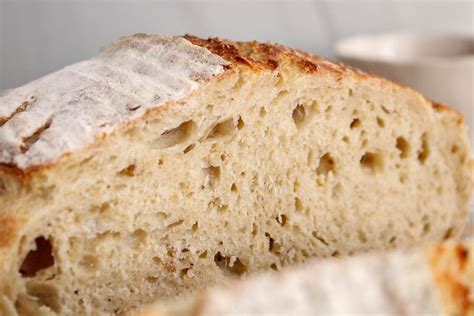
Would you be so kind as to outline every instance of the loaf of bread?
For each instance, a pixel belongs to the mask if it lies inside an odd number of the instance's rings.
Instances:
[[[196,38],[192,36],[172,37],[139,34],[121,39],[102,50],[98,57],[70,66],[18,88],[2,92],[0,101],[0,308],[4,315],[95,315],[127,311],[142,303],[183,295],[231,277],[300,262],[312,256],[337,256],[377,249],[404,247],[457,236],[465,222],[472,185],[472,163],[462,116],[442,105],[433,103],[411,89],[311,55],[277,45]]]
[[[302,266],[273,274],[267,274],[233,282],[229,285],[213,288],[196,294],[188,298],[146,307],[130,313],[131,316],[189,316],[260,315],[387,315],[399,316],[440,315],[474,316],[474,239],[462,242],[452,242],[415,250],[365,255],[341,259],[315,260]]]

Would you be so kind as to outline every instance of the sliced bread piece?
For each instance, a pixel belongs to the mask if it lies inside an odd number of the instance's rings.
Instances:
[[[266,269],[274,269],[315,256],[335,256],[370,250],[413,245],[456,236],[465,222],[472,185],[472,165],[462,118],[449,108],[431,102],[413,90],[317,57],[277,45],[199,39],[191,36],[170,37],[139,34],[121,39],[104,49],[97,57],[68,67],[16,89],[4,92],[0,97],[0,305],[7,314],[101,314],[125,311],[142,303],[172,297],[214,284],[225,278]]]
[[[271,274],[266,274],[233,282],[227,285],[206,290],[184,299],[153,305],[129,313],[130,316],[200,316],[249,315],[382,315],[445,315],[474,316],[474,239],[459,242],[450,242],[421,249],[366,255],[337,259],[315,260],[307,264]]]

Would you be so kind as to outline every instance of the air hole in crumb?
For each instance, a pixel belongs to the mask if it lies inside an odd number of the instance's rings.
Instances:
[[[217,252],[215,256],[214,257],[214,261],[217,267],[218,267],[222,270],[224,270],[232,274],[239,275],[239,276],[247,272],[247,267],[243,264],[239,258],[233,257],[230,258],[222,255],[221,252]]]
[[[147,233],[145,230],[141,229],[138,229],[134,231],[131,236],[135,247],[138,247],[145,244],[147,239]]]
[[[34,282],[29,282],[26,284],[26,288],[28,295],[37,299],[39,304],[48,307],[57,314],[61,315],[61,301],[59,297],[59,293],[57,288],[53,285]]]
[[[231,188],[231,192],[238,192],[238,191],[237,187],[235,183],[232,183]]]
[[[163,262],[162,261],[160,257],[156,256],[152,258],[153,262],[157,265],[162,265]]]
[[[295,208],[295,210],[300,212],[304,210],[304,207],[301,201],[298,197],[296,197],[294,202]]]
[[[390,244],[394,244],[396,241],[396,236],[394,236],[390,238],[389,243]]]
[[[384,164],[383,155],[379,153],[366,152],[361,158],[360,161],[361,166],[366,169],[374,171],[379,171],[383,170]]]
[[[340,255],[341,254],[337,251],[333,251],[335,252],[331,253],[331,256],[334,257],[339,257]]]
[[[406,139],[403,137],[398,137],[396,140],[396,147],[400,152],[400,158],[404,159],[405,158],[409,156],[410,150],[410,146]]]
[[[451,148],[451,153],[455,154],[456,153],[459,151],[459,147],[457,145],[453,145]]]
[[[274,263],[273,262],[270,266],[272,270],[277,271],[279,270],[276,264]]]
[[[242,129],[245,125],[244,121],[242,119],[240,115],[237,121],[237,128],[238,130]]]
[[[429,233],[431,229],[431,227],[430,223],[425,223],[423,226],[423,234],[425,235]]]
[[[344,142],[348,144],[350,143],[349,137],[347,136],[345,136],[342,138],[343,142]]]
[[[320,158],[318,167],[316,170],[317,175],[326,175],[330,172],[334,172],[335,168],[335,162],[330,153],[326,153]]]
[[[184,223],[186,221],[183,219],[176,221],[167,225],[166,228],[170,229],[180,225]]]
[[[269,240],[269,251],[272,252],[274,248],[274,240],[269,233],[266,232],[265,235]]]
[[[99,266],[99,261],[97,256],[91,255],[84,255],[80,261],[79,262],[80,265],[89,270],[96,270]]]
[[[199,226],[197,220],[192,226],[192,228],[191,228],[193,232],[196,232],[198,230]]]
[[[453,237],[454,230],[452,229],[454,228],[449,228],[446,232],[444,236],[445,241],[447,239],[449,239]]]
[[[259,115],[260,117],[264,117],[267,113],[266,109],[264,108],[266,107],[261,107],[259,111]]]
[[[361,243],[366,243],[368,240],[366,233],[360,229],[358,231],[357,229],[357,234],[358,238]]]
[[[230,266],[232,272],[238,275],[241,275],[247,272],[248,269],[247,269],[246,265],[243,264],[239,258],[236,258],[234,262],[230,264],[233,266]]]
[[[399,179],[400,183],[405,183],[408,178],[408,174],[407,174],[403,172],[401,174],[400,172]]]
[[[258,232],[258,228],[257,224],[253,223],[252,228],[252,235],[255,236],[256,236]]]
[[[211,166],[209,167],[204,169],[206,172],[208,176],[208,182],[211,187],[215,187],[215,186],[218,182],[220,179],[221,174],[221,170],[219,166]]]
[[[304,123],[306,117],[306,113],[305,108],[303,105],[297,105],[295,109],[293,110],[292,115],[293,120],[296,126],[299,127]]]
[[[428,140],[428,135],[427,133],[423,133],[422,138],[422,144],[420,149],[418,152],[418,160],[423,164],[428,158],[430,154],[430,150]]]
[[[385,106],[381,106],[381,107],[384,112],[384,113],[389,114],[390,114],[390,112]]]
[[[265,235],[269,240],[269,244],[268,249],[270,252],[278,255],[280,254],[280,250],[281,248],[280,244],[276,242],[268,232],[266,232]]]
[[[287,222],[287,216],[284,214],[279,214],[276,218],[277,221],[281,226],[285,226]]]
[[[133,177],[135,175],[135,171],[136,167],[134,164],[131,164],[129,165],[118,172],[118,175],[121,176]]]
[[[337,183],[334,187],[332,193],[332,198],[336,200],[340,198],[342,194],[342,185],[339,183]]]
[[[356,118],[354,118],[351,123],[350,126],[351,129],[357,128],[361,126],[361,122],[360,119]]]
[[[202,259],[208,258],[207,257],[208,253],[207,250],[205,251],[200,254],[199,253],[199,258]]]
[[[163,159],[159,159],[158,161],[158,165],[163,165],[164,162]]]
[[[206,107],[206,111],[210,113],[211,112],[213,111],[214,107],[214,105],[212,104],[208,104]]]
[[[188,268],[184,268],[180,270],[179,274],[181,278],[188,277],[193,274],[191,274],[192,268],[190,267]]]
[[[377,116],[376,120],[379,127],[383,128],[384,126],[385,128],[385,122],[382,118]]]
[[[176,252],[174,248],[173,247],[169,247],[168,245],[167,249],[167,253],[168,257],[174,258],[173,257],[175,256],[175,252]]]
[[[195,144],[190,144],[190,145],[186,147],[183,151],[184,154],[186,154],[195,148]]]
[[[43,236],[40,236],[35,239],[36,248],[28,253],[25,258],[21,265],[19,270],[20,274],[24,277],[33,277],[40,271],[48,268],[54,265],[54,258],[52,252],[52,245],[49,239],[44,238]]]
[[[313,237],[322,243],[326,246],[329,246],[329,243],[323,238],[317,233],[319,232],[313,231],[312,234]]]
[[[295,179],[293,183],[293,192],[297,192],[299,190],[300,186],[300,181],[299,183],[298,179]]]
[[[195,122],[191,120],[179,124],[179,126],[173,129],[168,130],[162,133],[160,137],[156,141],[156,146],[160,149],[168,148],[185,142],[189,139],[196,129],[197,126]]]
[[[226,204],[222,205],[219,205],[217,208],[218,212],[222,212],[221,213],[225,212],[229,209],[228,205],[224,205]]]
[[[307,164],[308,166],[312,166],[314,163],[314,159],[315,161],[314,156],[315,156],[313,150],[310,150],[307,155]]]
[[[209,139],[216,138],[233,134],[236,130],[236,125],[233,118],[230,118],[222,122],[216,124],[211,130],[209,134],[205,138]]]
[[[353,96],[353,89],[349,89],[348,92],[348,96]]]
[[[158,277],[148,276],[147,278],[146,276],[146,281],[149,283],[156,283],[158,281]]]

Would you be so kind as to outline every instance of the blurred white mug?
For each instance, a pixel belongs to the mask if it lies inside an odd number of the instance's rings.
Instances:
[[[472,151],[474,147],[474,37],[466,35],[427,35],[408,33],[390,33],[379,35],[361,35],[344,39],[336,44],[336,54],[339,59],[347,64],[387,78],[414,88],[423,93],[427,98],[447,104],[463,114],[466,123],[469,129],[469,135]]]

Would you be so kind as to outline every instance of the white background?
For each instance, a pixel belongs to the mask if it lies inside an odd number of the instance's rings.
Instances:
[[[400,1],[369,0],[303,1],[247,1],[241,0],[215,1],[150,1],[138,0],[134,1],[46,0],[0,0],[0,90],[17,86],[72,63],[93,56],[101,46],[123,35],[139,32],[170,34],[190,33],[201,36],[217,36],[241,40],[256,40],[277,42],[329,57],[333,56],[332,48],[336,40],[342,37],[358,33],[376,33],[398,30],[409,30],[427,33],[474,33],[474,0],[454,0]]]

